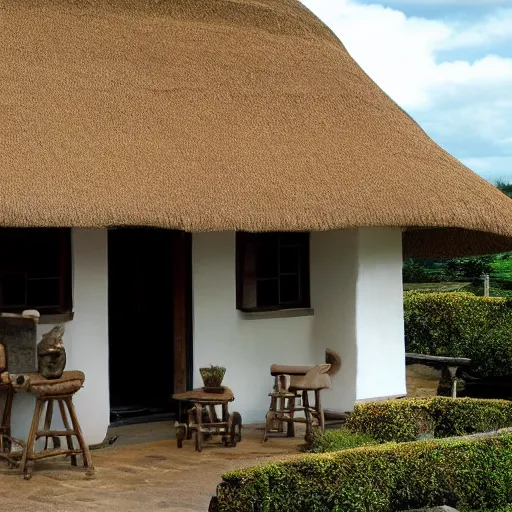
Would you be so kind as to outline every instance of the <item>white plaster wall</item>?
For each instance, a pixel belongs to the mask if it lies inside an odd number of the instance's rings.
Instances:
[[[396,228],[365,228],[359,230],[358,253],[358,273],[356,297],[357,353],[357,400],[361,400],[406,394],[405,355],[403,311],[402,260],[401,230]]]
[[[313,317],[266,319],[245,319],[236,308],[235,249],[235,234],[231,232],[193,234],[193,284],[194,318],[193,330],[194,344],[194,371],[193,380],[194,388],[202,385],[199,368],[213,363],[227,367],[224,384],[232,389],[235,395],[233,410],[238,410],[246,423],[263,422],[269,403],[268,395],[273,385],[273,379],[270,375],[271,363],[308,364],[312,359],[311,337]]]
[[[269,405],[268,393],[273,383],[269,370],[272,363],[295,364],[313,364],[323,362],[326,347],[340,352],[343,362],[341,372],[333,378],[333,389],[323,394],[324,406],[328,409],[344,412],[351,409],[356,400],[398,395],[405,392],[405,372],[403,328],[401,261],[401,230],[379,228],[311,233],[311,298],[314,316],[287,318],[248,319],[236,309],[235,233],[198,233],[193,235],[194,355],[194,387],[202,386],[198,368],[211,363],[226,366],[227,371],[224,383],[234,391],[236,400],[232,407],[241,412],[245,423],[262,422]]]
[[[356,342],[356,319],[355,296],[357,280],[358,230],[345,230],[343,231],[316,232],[311,234],[310,242],[311,262],[311,300],[314,311],[312,336],[310,342],[314,350],[314,358],[311,363],[322,363],[325,359],[325,349],[330,348],[340,354],[342,361],[342,369],[332,380],[332,389],[322,394],[324,408],[336,411],[346,411],[352,408],[356,398],[357,351]]]
[[[108,299],[107,230],[101,229],[94,230],[74,229],[72,233],[73,289],[74,319],[65,325],[64,343],[66,348],[67,360],[66,370],[82,370],[86,377],[84,388],[75,395],[74,402],[79,420],[87,443],[94,444],[104,440],[109,422],[108,344]],[[31,395],[24,393],[17,393],[13,405],[12,430],[15,437],[26,439],[32,417],[35,399]],[[42,334],[50,330],[53,326],[40,324],[37,329],[38,342]],[[59,416],[57,408],[54,412],[54,417]]]

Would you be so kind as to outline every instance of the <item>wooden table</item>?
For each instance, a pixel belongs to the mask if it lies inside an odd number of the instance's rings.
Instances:
[[[242,419],[238,412],[229,413],[228,404],[234,400],[234,396],[230,388],[224,387],[222,393],[205,392],[202,388],[197,388],[187,392],[173,395],[173,399],[192,403],[193,405],[188,411],[188,423],[182,423],[176,422],[176,436],[178,449],[183,447],[183,440],[192,438],[192,434],[195,433],[195,448],[198,452],[202,452],[202,442],[214,435],[221,435],[224,446],[234,447],[241,439]],[[220,419],[214,406],[221,406],[222,410]]]

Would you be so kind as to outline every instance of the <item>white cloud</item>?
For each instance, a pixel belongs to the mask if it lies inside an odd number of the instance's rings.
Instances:
[[[507,15],[501,19],[499,29],[494,18],[461,28],[442,21],[408,17],[400,11],[376,4],[362,5],[350,0],[303,0],[304,4],[328,24],[343,42],[351,54],[365,70],[385,91],[405,108],[427,107],[431,98],[431,88],[438,88],[440,84],[488,83],[501,82],[512,83],[512,59],[490,55],[475,62],[461,61],[438,62],[437,52],[457,47],[477,45],[499,33],[512,38],[512,10],[506,10]]]
[[[493,182],[500,181],[512,181],[512,156],[504,156],[494,157],[471,157],[460,159],[465,165],[484,177],[489,181]]]
[[[430,6],[434,5],[449,6],[463,6],[484,7],[496,5],[510,5],[510,0],[387,0],[387,4],[393,4],[398,6],[402,5],[412,5],[416,6],[421,5],[426,5]]]
[[[451,38],[447,43],[447,47],[452,48],[460,48],[494,44],[504,41],[512,40],[512,9],[499,9],[492,15],[479,22],[471,24],[468,28],[460,24],[455,24],[452,28],[454,29]]]
[[[478,21],[464,23],[407,16],[399,10],[377,4],[362,4],[352,0],[303,0],[304,4],[332,28],[364,70],[396,101],[417,119],[427,132],[457,157],[476,163],[475,169],[485,177],[497,170],[503,173],[510,160],[500,160],[501,156],[512,159],[512,148],[509,142],[512,138],[512,58],[501,55],[494,45],[510,39],[512,48],[512,9],[491,9],[490,15]],[[459,54],[462,58],[469,49],[480,57],[473,61],[452,57]],[[481,153],[488,153],[487,159],[482,160]],[[512,179],[512,165],[508,172]]]

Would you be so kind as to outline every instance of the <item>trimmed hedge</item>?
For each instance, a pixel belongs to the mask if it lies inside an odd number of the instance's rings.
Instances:
[[[492,376],[500,376],[512,374],[512,301],[508,299],[481,297],[466,293],[435,293],[405,292],[404,297],[405,339],[407,351],[431,355],[441,355],[457,357],[467,357],[472,359],[472,372],[483,377]]]
[[[452,505],[462,511],[504,508],[512,502],[512,434],[505,433],[491,437],[475,439],[462,439],[458,438],[364,447],[332,453],[301,456],[295,459],[237,471],[223,475],[223,481],[217,488],[217,511],[225,512],[391,512],[444,504]]]
[[[422,399],[405,399],[368,403],[356,405],[347,422],[346,427],[356,433],[368,435],[380,442],[402,442],[416,440],[422,434],[431,433],[437,438],[444,437],[459,436],[476,432],[488,432],[512,426],[512,402],[503,400],[490,400],[484,399],[433,397]]]

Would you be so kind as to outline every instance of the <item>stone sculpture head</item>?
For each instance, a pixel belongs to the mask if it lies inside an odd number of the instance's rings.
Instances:
[[[64,332],[64,325],[59,325],[50,330],[48,333],[44,334],[42,339],[38,346],[38,372],[44,377],[50,379],[56,379],[61,377],[66,364],[66,352],[62,340]]]

